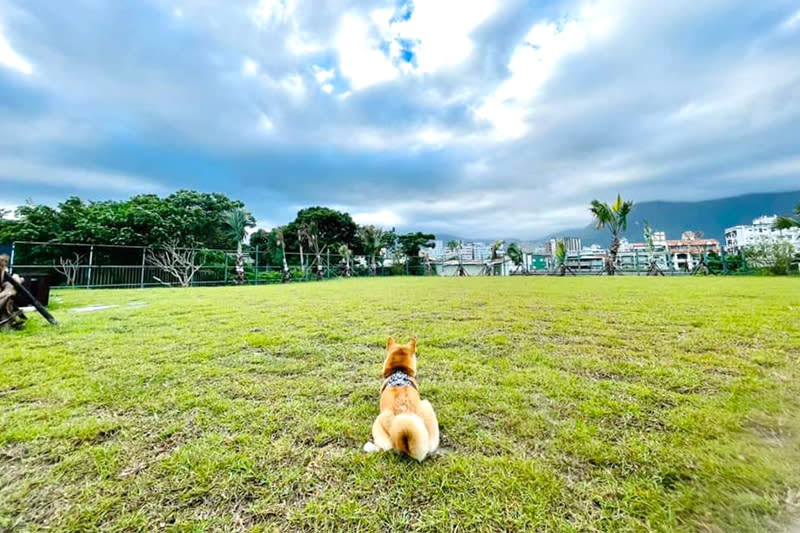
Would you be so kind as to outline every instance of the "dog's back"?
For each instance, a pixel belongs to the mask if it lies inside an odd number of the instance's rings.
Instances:
[[[416,341],[412,340],[408,345],[398,345],[390,336],[387,348],[388,353],[384,366],[384,379],[380,404],[381,412],[373,425],[373,438],[378,449],[388,450],[392,448],[421,462],[427,455],[438,447],[439,439],[438,421],[429,401],[420,399],[416,378]]]

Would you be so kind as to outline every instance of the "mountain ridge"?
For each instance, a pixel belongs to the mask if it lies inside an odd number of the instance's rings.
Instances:
[[[659,200],[636,203],[630,216],[628,230],[622,235],[633,241],[642,241],[645,221],[649,223],[654,231],[665,231],[667,239],[679,239],[683,231],[700,231],[707,237],[724,242],[724,228],[742,224],[750,224],[754,218],[764,215],[790,215],[800,202],[800,190],[772,193],[755,193],[709,200],[676,202]],[[552,238],[567,237],[580,237],[584,245],[595,243],[605,245],[609,239],[607,230],[598,231],[592,222],[583,227],[568,229],[538,237],[520,238],[501,238],[506,242],[523,242],[540,244]],[[467,242],[482,242],[490,244],[499,238],[470,238],[460,237],[450,234],[437,235],[437,239],[445,241],[457,239]],[[589,219],[587,205],[587,220]]]

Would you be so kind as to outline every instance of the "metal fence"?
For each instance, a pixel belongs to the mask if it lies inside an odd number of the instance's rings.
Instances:
[[[264,251],[257,248],[243,250],[242,272],[237,272],[237,250],[182,249],[193,253],[192,261],[198,269],[189,282],[192,286],[234,284],[239,274],[245,284],[264,284],[288,281],[307,281],[345,277],[414,275],[462,276],[549,275],[557,268],[554,258],[537,254],[525,253],[525,265],[512,265],[509,260],[489,261],[429,260],[423,259],[393,261],[387,258],[373,263],[368,257],[346,257],[327,251],[321,254],[292,252],[286,254],[286,272],[283,265],[284,255],[278,251]],[[148,247],[18,241],[10,246],[11,268],[20,275],[47,277],[52,286],[83,288],[144,287],[167,285],[179,285],[181,280],[168,270],[155,264],[152,257],[161,250]],[[743,255],[725,255],[717,256],[702,255],[705,274],[746,274],[751,272]],[[603,259],[569,255],[566,262],[571,275],[599,275],[605,271]],[[618,273],[624,275],[647,275],[653,262],[646,254],[623,255],[617,263]],[[659,271],[668,277],[695,273],[693,268],[676,268],[667,254],[655,261]]]
[[[11,270],[23,276],[47,276],[52,286],[83,288],[131,288],[181,284],[181,280],[167,269],[157,265],[153,258],[164,249],[136,246],[128,246],[18,241],[11,244]],[[243,284],[264,284],[288,281],[308,281],[341,277],[407,275],[422,275],[434,272],[424,265],[405,262],[394,264],[387,260],[376,262],[373,267],[367,257],[345,257],[327,251],[321,254],[292,252],[286,254],[286,273],[284,269],[282,254],[253,248],[243,250],[243,261],[240,266]],[[237,280],[237,250],[183,248],[179,250],[193,254],[193,263],[199,268],[188,283],[192,286],[235,284]]]

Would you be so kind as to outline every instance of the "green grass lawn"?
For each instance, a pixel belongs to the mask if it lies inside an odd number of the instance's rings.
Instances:
[[[800,499],[800,284],[797,280],[772,278],[591,278],[358,279],[282,286],[58,292],[52,310],[62,325],[53,329],[37,316],[21,331],[0,335],[0,530],[367,530],[671,530],[740,531],[777,530],[790,522]],[[361,450],[377,412],[381,366],[388,334],[419,339],[420,390],[437,409],[443,435],[442,452],[421,464],[390,454],[364,454]],[[91,304],[116,304],[116,308],[78,314],[70,309]]]

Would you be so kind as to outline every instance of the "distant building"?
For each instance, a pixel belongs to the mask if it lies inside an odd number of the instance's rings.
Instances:
[[[545,243],[545,252],[551,256],[555,256],[556,247],[558,241],[563,240],[566,248],[567,254],[571,254],[573,253],[578,254],[582,249],[581,239],[577,237],[565,237],[554,238]]]
[[[717,254],[721,254],[721,247],[719,242],[715,239],[695,238],[685,239],[679,240],[667,240],[666,243],[667,250],[674,270],[684,270],[691,271],[707,253],[712,252]],[[694,232],[685,232],[683,237],[694,237]]]
[[[462,261],[483,261],[491,258],[491,245],[481,242],[464,242],[460,248],[460,254]],[[448,253],[448,257],[457,257],[456,253]]]
[[[710,252],[721,254],[721,244],[715,239],[707,239],[699,237],[697,232],[689,231],[683,232],[680,240],[667,240],[664,232],[653,232],[653,247],[652,252],[646,242],[631,243],[622,238],[617,258],[618,267],[623,271],[633,271],[644,270],[648,268],[651,260],[662,270],[675,270],[690,271]]]
[[[431,259],[440,259],[444,257],[445,251],[445,246],[444,241],[440,240],[433,240],[434,246],[435,247],[427,249],[427,253]]]
[[[785,230],[776,229],[774,226],[777,220],[777,215],[771,216],[762,216],[754,219],[752,225],[739,225],[725,229],[725,242],[726,250],[730,252],[736,253],[745,248],[765,241],[770,242],[776,242],[783,241],[788,242],[793,245],[796,251],[800,252],[800,228],[792,228]]]

